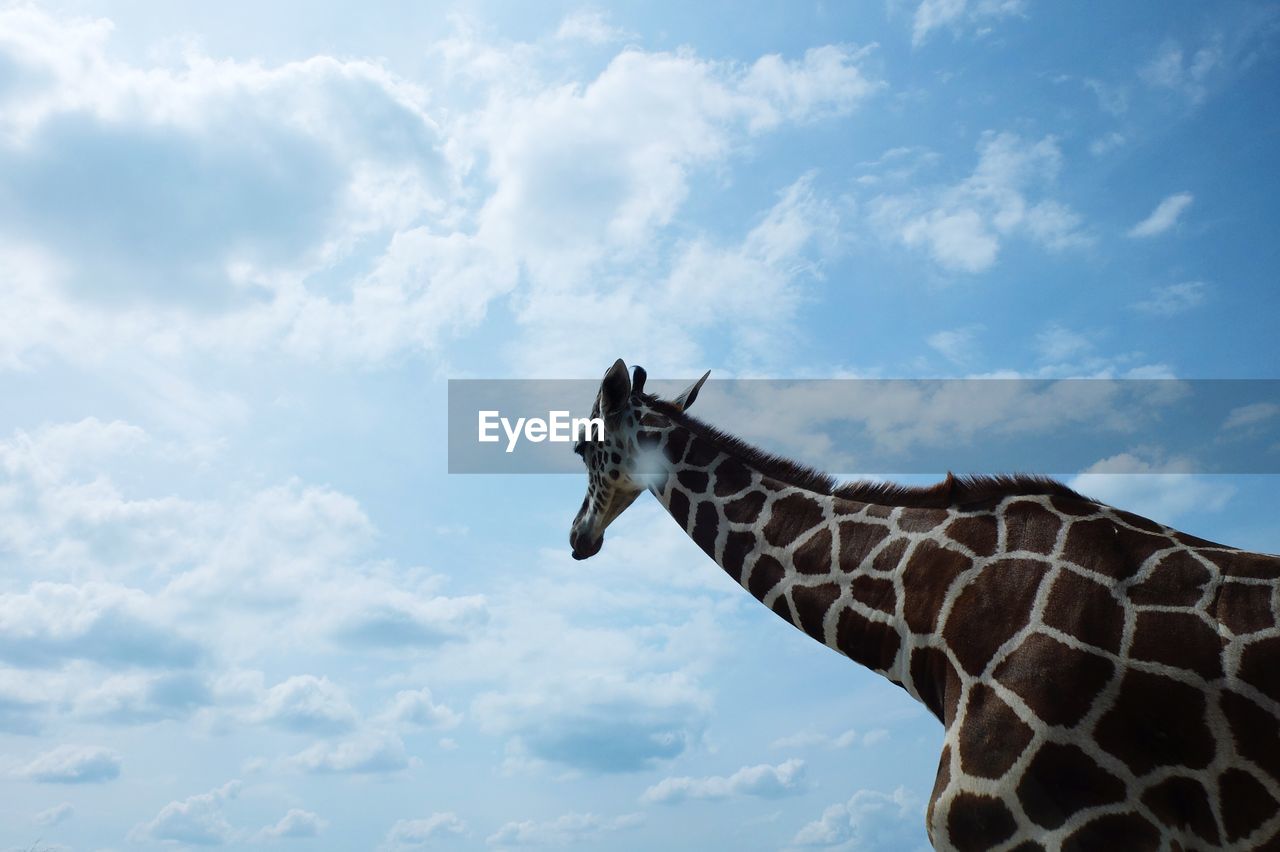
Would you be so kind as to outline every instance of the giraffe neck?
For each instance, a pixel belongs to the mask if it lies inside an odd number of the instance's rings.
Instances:
[[[921,626],[932,628],[943,605],[946,586],[919,581],[908,600],[905,589],[912,564],[938,554],[921,534],[938,526],[947,516],[946,510],[879,505],[848,500],[763,472],[728,443],[651,414],[642,419],[641,445],[659,443],[668,469],[649,488],[690,537],[736,581],[771,610],[813,638],[881,674],[926,704],[945,723],[949,694],[957,688],[954,671],[943,651],[918,633]]]

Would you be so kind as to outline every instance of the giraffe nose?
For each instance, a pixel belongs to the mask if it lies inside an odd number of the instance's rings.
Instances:
[[[587,535],[581,534],[575,530],[570,533],[570,542],[572,550],[572,557],[576,560],[584,560],[598,553],[602,546],[603,536],[593,540]]]

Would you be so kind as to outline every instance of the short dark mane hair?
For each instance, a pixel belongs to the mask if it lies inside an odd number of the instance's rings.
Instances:
[[[911,486],[888,482],[858,481],[842,483],[829,474],[779,455],[762,450],[690,415],[669,401],[642,393],[636,395],[646,404],[763,474],[784,483],[818,493],[852,501],[882,505],[922,508],[940,508],[993,505],[1008,496],[1048,495],[1089,502],[1093,501],[1051,477],[1025,474],[973,475],[955,476],[949,472],[943,481],[931,486]]]

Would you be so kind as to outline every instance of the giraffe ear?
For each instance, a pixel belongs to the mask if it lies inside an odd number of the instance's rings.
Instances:
[[[633,368],[631,389],[633,394],[637,394],[642,393],[647,376],[646,370],[638,365]]]
[[[626,365],[622,359],[618,359],[612,366],[605,375],[600,389],[601,407],[602,412],[608,417],[617,413],[626,405],[631,393],[631,382]]]
[[[700,389],[710,375],[709,369],[701,378],[682,392],[673,400],[673,404],[682,410],[687,410],[694,402]]]

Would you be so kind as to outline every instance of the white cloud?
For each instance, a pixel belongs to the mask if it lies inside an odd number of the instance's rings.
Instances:
[[[341,646],[354,648],[409,649],[437,646],[448,641],[467,637],[487,622],[488,612],[485,597],[476,595],[461,597],[429,596],[387,587],[371,582],[362,587],[339,590],[342,600],[333,600],[330,619],[330,635]]]
[[[466,823],[452,812],[439,812],[422,819],[410,819],[400,820],[393,824],[388,831],[382,848],[392,852],[400,850],[423,849],[434,845],[439,836],[450,834],[459,835],[466,831]]]
[[[332,733],[350,730],[357,723],[357,714],[342,690],[325,677],[318,678],[312,675],[295,675],[269,689],[254,715],[257,720],[296,731],[322,733]]]
[[[548,822],[527,821],[507,823],[487,838],[487,843],[496,846],[564,846],[591,841],[599,842],[604,836],[639,825],[644,818],[637,813],[608,818],[589,813],[570,813]]]
[[[194,665],[205,654],[202,646],[163,622],[155,598],[138,590],[95,581],[78,586],[64,583],[36,582],[27,593],[0,594],[0,657],[19,666],[56,666],[67,660],[89,660],[108,666],[180,667]]]
[[[1188,281],[1154,288],[1149,297],[1134,304],[1136,310],[1156,316],[1171,317],[1197,307],[1204,302],[1209,287],[1202,281]]]
[[[174,63],[132,64],[115,57],[109,22],[65,22],[27,7],[5,13],[0,53],[45,83],[12,95],[23,103],[0,124],[0,157],[21,180],[22,210],[0,206],[0,220],[15,223],[0,251],[0,273],[14,284],[0,294],[0,317],[23,317],[0,333],[0,366],[21,367],[48,353],[174,384],[159,366],[214,352],[256,353],[278,349],[309,360],[379,362],[408,351],[430,351],[483,321],[494,301],[510,296],[532,339],[563,301],[603,302],[602,281],[614,280],[674,224],[696,172],[720,168],[752,139],[780,126],[847,114],[883,86],[863,71],[868,52],[841,45],[814,46],[797,59],[768,55],[748,64],[704,60],[685,48],[673,53],[623,49],[592,79],[572,80],[541,72],[564,49],[544,42],[488,45],[458,18],[457,32],[428,51],[446,67],[434,108],[422,87],[375,62],[318,57],[277,65],[215,58],[188,44]],[[559,32],[565,38],[596,40],[618,36],[599,14],[586,10],[566,17]],[[478,97],[446,103],[458,73],[478,84]],[[92,204],[55,205],[68,181]],[[196,429],[208,412],[189,411],[184,419]],[[649,331],[683,324],[655,316]],[[218,400],[234,416],[237,400]],[[775,266],[768,276],[790,284]]]
[[[474,715],[487,730],[512,737],[519,756],[593,773],[635,772],[683,754],[700,736],[705,723],[706,696],[680,674],[648,675],[633,673],[626,677],[597,673],[588,683],[569,683],[558,677],[526,691],[485,692],[475,700]]]
[[[1171,524],[1184,517],[1205,512],[1218,512],[1223,510],[1235,494],[1237,489],[1212,477],[1181,472],[1191,469],[1186,459],[1173,459],[1161,463],[1153,462],[1133,453],[1123,453],[1100,461],[1067,482],[1071,488],[1089,497],[1162,523]]]
[[[292,808],[278,821],[273,825],[265,827],[258,832],[258,837],[266,839],[294,839],[318,837],[328,825],[328,821],[311,812],[302,809]]]
[[[1094,346],[1087,336],[1058,325],[1050,325],[1037,333],[1036,344],[1040,357],[1049,361],[1060,362],[1087,352]]]
[[[1187,57],[1180,43],[1171,40],[1164,43],[1156,54],[1139,72],[1141,79],[1153,88],[1165,89],[1179,94],[1194,104],[1202,102],[1208,94],[1210,78],[1215,70],[1221,67],[1223,59],[1223,42],[1219,36]]]
[[[40,782],[73,784],[102,782],[112,780],[119,776],[122,760],[116,752],[106,748],[74,745],[62,745],[38,756],[16,772],[17,776]]]
[[[398,692],[384,713],[382,718],[395,723],[425,727],[452,728],[461,722],[461,715],[445,705],[434,702],[430,689],[425,688],[417,690],[403,690]]]
[[[963,364],[971,362],[976,355],[977,335],[985,328],[981,325],[971,325],[964,327],[939,331],[929,336],[926,340],[927,344],[950,361],[957,364]]]
[[[766,798],[777,798],[802,792],[805,787],[805,762],[798,759],[791,759],[777,765],[764,764],[744,767],[727,776],[689,777],[669,777],[648,788],[641,797],[641,802],[650,803],[674,804],[690,799],[718,800],[741,796],[754,796]]]
[[[561,20],[554,37],[566,41],[582,41],[596,45],[600,45],[623,40],[630,38],[631,34],[620,28],[611,25],[604,13],[598,10],[583,9],[572,13]]]
[[[932,32],[944,26],[958,30],[962,23],[973,27],[977,35],[985,35],[990,29],[992,21],[1002,17],[1024,14],[1025,0],[978,0],[971,5],[965,0],[922,0],[915,10],[912,20],[912,45],[918,47],[926,41]]]
[[[1280,414],[1280,405],[1266,402],[1259,402],[1238,407],[1229,412],[1228,416],[1222,427],[1225,430],[1241,429],[1258,425]]]
[[[1083,230],[1080,217],[1067,206],[1051,198],[1033,198],[1035,189],[1052,185],[1061,169],[1061,152],[1053,136],[1031,143],[1014,134],[986,132],[978,146],[979,160],[972,174],[957,184],[909,194],[877,196],[869,205],[871,221],[885,235],[909,247],[925,249],[943,269],[977,274],[994,266],[1004,239],[1020,235],[1054,251],[1087,246],[1093,239]]]
[[[220,845],[236,839],[239,833],[227,822],[222,810],[224,803],[237,797],[242,786],[239,781],[233,780],[208,792],[173,801],[163,807],[154,819],[133,828],[130,839],[139,840],[168,841],[183,844],[208,845]]]
[[[48,826],[58,825],[72,818],[75,813],[74,807],[69,802],[63,802],[34,814],[32,819],[37,825]]]
[[[317,743],[292,757],[288,763],[303,771],[313,774],[356,774],[379,775],[398,773],[414,765],[416,761],[407,755],[403,741],[395,734],[383,731],[369,730],[339,741]]]
[[[1180,192],[1164,198],[1146,218],[1130,229],[1127,236],[1135,238],[1143,238],[1155,236],[1163,233],[1174,227],[1183,213],[1192,204],[1194,196],[1188,192]]]
[[[1089,146],[1090,153],[1095,156],[1099,157],[1123,146],[1128,141],[1126,136],[1120,132],[1112,131],[1098,137],[1091,142]]]
[[[919,844],[919,823],[923,818],[923,809],[919,798],[904,788],[900,787],[890,794],[868,789],[859,790],[846,802],[833,805],[827,808],[819,819],[803,826],[792,839],[792,845],[802,847],[836,847],[865,849],[906,850],[922,848]]]
[[[769,746],[774,749],[820,748],[832,748],[841,749],[850,747],[859,741],[859,736],[856,730],[850,729],[836,736],[832,736],[811,731],[800,732],[775,739]]]
[[[204,675],[189,671],[157,673],[129,673],[112,675],[91,686],[80,689],[72,699],[75,714],[82,719],[118,724],[141,724],[163,720],[183,720],[212,703],[214,698]]]

